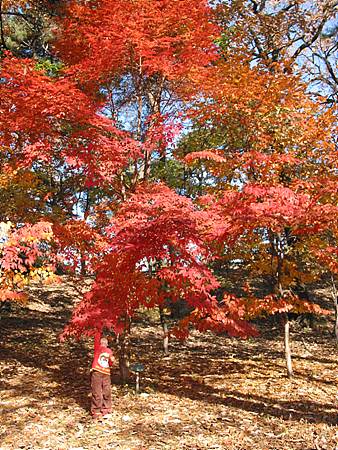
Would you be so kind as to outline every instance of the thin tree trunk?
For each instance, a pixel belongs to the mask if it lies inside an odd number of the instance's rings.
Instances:
[[[335,310],[335,318],[334,331],[334,335],[336,340],[336,344],[338,347],[338,294],[334,278],[333,277],[331,273],[332,292],[332,294]]]
[[[292,359],[290,341],[290,325],[288,316],[287,312],[282,315],[282,320],[284,328],[284,346],[285,358],[287,371],[287,375],[290,379],[293,376]],[[279,234],[277,234],[276,239],[276,245],[277,267],[277,286],[280,296],[283,297],[284,291],[282,283],[283,279],[283,261],[284,263],[283,256],[281,246],[281,239]]]
[[[284,334],[284,343],[285,357],[287,369],[287,374],[289,378],[292,378],[293,376],[292,360],[291,356],[290,339],[290,324],[287,313],[286,312],[283,316]]]
[[[90,193],[88,188],[85,193],[86,197],[85,198],[84,210],[83,212],[84,216],[84,220],[86,221],[89,215],[90,211]],[[80,272],[82,276],[85,276],[86,274],[86,262],[85,253],[82,249],[80,252]]]
[[[126,317],[125,322],[125,328],[123,332],[117,337],[117,344],[119,364],[121,383],[124,384],[128,383],[130,376],[130,368],[129,370],[130,362],[130,330],[131,322],[129,317]]]
[[[168,324],[167,324],[165,315],[164,310],[162,306],[159,307],[160,319],[163,332],[163,348],[165,356],[167,356],[169,355],[169,351],[168,344],[169,346],[169,341]]]
[[[338,298],[336,294],[336,297],[334,301],[335,307],[335,322],[334,331],[336,342],[337,347],[338,345]]]
[[[80,254],[80,272],[82,276],[85,276],[87,272],[86,271],[86,260],[84,254],[84,253],[81,249]]]

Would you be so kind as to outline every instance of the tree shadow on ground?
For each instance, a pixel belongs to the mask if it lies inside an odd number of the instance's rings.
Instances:
[[[258,343],[249,343],[237,342],[232,346],[233,340],[224,338],[224,347],[221,340],[219,347],[209,345],[210,338],[206,336],[201,344],[174,344],[176,353],[170,355],[168,359],[159,359],[157,351],[152,351],[152,356],[141,361],[152,368],[147,380],[152,388],[160,392],[212,404],[216,404],[256,413],[267,417],[272,416],[285,420],[300,421],[306,421],[310,423],[322,423],[330,425],[337,425],[337,411],[333,403],[322,403],[299,397],[295,400],[285,400],[268,396],[245,393],[226,387],[218,388],[207,383],[209,379],[222,381],[229,375],[238,374],[245,378],[255,380],[259,383],[269,382],[273,387],[274,380],[270,377],[272,368],[276,375],[287,382],[282,352],[270,347],[268,342],[261,338]],[[301,370],[295,370],[295,379],[301,379],[321,385],[332,385],[332,381],[319,376],[314,376]],[[136,341],[141,355],[145,353],[145,349],[150,347],[145,336]],[[315,359],[319,362],[335,365],[336,361],[321,357]],[[308,358],[298,357],[302,360],[313,360],[312,356]],[[233,350],[229,356],[229,348]]]
[[[199,382],[195,380],[189,380],[189,385],[184,386],[176,384],[175,395],[203,402],[239,409],[250,412],[258,413],[265,416],[273,416],[285,420],[302,421],[306,421],[310,423],[322,423],[330,425],[338,425],[337,410],[333,404],[323,404],[307,400],[287,401],[250,394],[244,394],[236,390],[220,389]],[[156,390],[163,393],[169,394],[173,394],[172,387],[166,385],[161,383],[156,385]],[[184,382],[188,383],[187,378]]]
[[[257,368],[257,364],[247,360],[257,358],[257,363],[268,358],[272,361],[281,357],[283,353],[264,344],[264,338],[249,348],[245,344],[226,338],[215,345],[215,337],[207,335],[201,339],[203,346],[196,340],[187,346],[177,342],[173,345],[177,354],[172,355],[172,362],[163,363],[160,351],[161,340],[159,331],[158,338],[154,343],[154,335],[144,335],[134,339],[135,348],[139,351],[139,360],[158,366],[150,379],[156,391],[187,398],[201,402],[220,405],[266,416],[271,416],[287,420],[300,421],[304,420],[311,423],[337,424],[337,413],[332,404],[322,404],[308,400],[286,401],[264,396],[246,394],[238,391],[225,388],[218,388],[191,377],[192,372],[202,378],[206,375],[220,377],[230,373],[250,374],[250,368]],[[4,383],[0,389],[7,390],[14,389],[7,399],[14,400],[23,397],[36,399],[37,403],[45,401],[48,396],[52,396],[67,404],[72,400],[85,411],[89,411],[89,370],[92,350],[83,342],[68,342],[60,345],[58,337],[69,314],[68,308],[60,315],[60,302],[53,300],[57,309],[56,313],[28,312],[25,316],[3,318],[0,330],[0,339],[4,344],[0,352],[1,359],[10,363],[4,369],[1,378],[6,381],[14,374],[21,365],[41,372],[40,377],[45,377],[47,384],[47,391],[39,390],[35,383],[24,383],[24,378],[22,385],[11,386]],[[4,420],[11,415],[11,406],[8,406],[2,410]],[[237,361],[230,361],[229,348]],[[187,370],[188,365],[193,366],[193,370]],[[259,379],[259,374],[255,373],[254,377]],[[184,374],[184,381],[179,377]],[[162,375],[166,375],[166,379],[162,379]],[[68,300],[64,303],[71,304]]]
[[[1,319],[0,336],[0,360],[2,361],[0,378],[1,382],[0,389],[5,395],[7,404],[15,404],[22,398],[29,399],[34,397],[34,405],[44,405],[47,398],[56,398],[59,404],[69,405],[72,401],[85,411],[89,412],[90,406],[90,366],[93,355],[93,347],[88,342],[71,340],[61,343],[59,338],[64,326],[71,314],[71,309],[74,304],[74,298],[81,296],[81,289],[67,285],[65,290],[61,285],[55,285],[47,292],[37,287],[33,297],[33,308],[15,306],[9,310],[7,316],[3,315]],[[11,379],[20,379],[20,372],[25,373],[35,373],[30,383],[25,382],[24,376],[21,383],[13,385],[5,381]],[[11,420],[10,415],[13,408],[9,406],[1,409],[2,423]],[[45,379],[45,391],[39,390],[39,385]],[[17,409],[27,407],[27,403]],[[37,310],[41,304],[43,308]]]
[[[2,320],[2,326],[0,332],[0,338],[3,343],[0,353],[1,361],[7,361],[7,365],[2,370],[1,377],[3,381],[1,388],[5,390],[13,389],[14,393],[9,399],[22,396],[35,398],[43,404],[46,396],[39,391],[39,382],[45,381],[48,394],[61,400],[71,399],[87,411],[89,406],[88,394],[90,390],[89,375],[89,369],[90,359],[86,345],[82,341],[60,344],[59,339],[59,334],[62,330],[64,320],[55,318],[51,315],[39,313],[39,318],[34,317],[17,318],[13,317]],[[32,383],[24,383],[14,386],[6,386],[4,382],[19,372],[23,366],[40,372],[32,379]]]

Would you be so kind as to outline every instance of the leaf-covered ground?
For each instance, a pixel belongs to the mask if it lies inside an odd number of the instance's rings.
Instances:
[[[295,376],[292,381],[285,377],[282,339],[277,328],[265,326],[260,337],[253,340],[243,341],[221,336],[195,333],[183,344],[177,341],[171,343],[171,356],[166,358],[162,355],[160,326],[141,322],[133,330],[133,360],[144,363],[146,371],[142,374],[140,395],[134,394],[133,387],[117,385],[117,370],[113,374],[114,416],[103,423],[91,421],[88,411],[90,402],[89,367],[91,360],[91,341],[60,344],[58,336],[70,314],[71,307],[82,292],[76,281],[31,290],[32,302],[24,308],[15,308],[2,314],[0,332],[1,345],[0,354],[1,385],[0,449],[50,449],[54,450],[111,449],[166,449],[287,450],[331,450],[338,449],[337,394],[337,351],[332,338],[325,328],[294,332],[293,347]]]

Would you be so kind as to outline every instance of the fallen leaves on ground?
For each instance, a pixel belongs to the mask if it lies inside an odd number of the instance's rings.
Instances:
[[[228,450],[329,450],[338,449],[337,400],[337,381],[338,367],[333,338],[326,329],[299,331],[293,337],[293,348],[295,377],[290,381],[285,375],[282,339],[275,328],[263,328],[260,338],[245,341],[194,332],[184,344],[173,340],[169,357],[163,357],[161,346],[161,330],[159,325],[138,323],[132,333],[134,360],[146,365],[141,377],[141,394],[136,395],[132,386],[122,386],[114,383],[118,375],[116,369],[113,374],[113,392],[114,412],[112,417],[103,422],[93,422],[88,413],[90,401],[89,370],[91,359],[91,343],[81,341],[60,344],[58,337],[70,314],[70,308],[82,293],[76,281],[67,280],[64,284],[32,289],[31,294],[34,298],[33,306],[17,307],[2,316],[0,334],[2,344],[0,365],[1,375],[0,393],[1,397],[0,450],[32,449],[73,450],[106,449],[133,450],[197,450],[201,449]]]

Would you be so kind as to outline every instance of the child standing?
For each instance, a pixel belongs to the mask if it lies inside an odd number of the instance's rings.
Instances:
[[[115,361],[112,351],[108,346],[108,339],[105,337],[101,337],[101,333],[96,333],[94,340],[94,357],[91,370],[91,389],[92,393],[91,408],[91,413],[94,419],[101,418],[99,417],[107,418],[112,409],[111,392],[111,388],[110,367]]]

